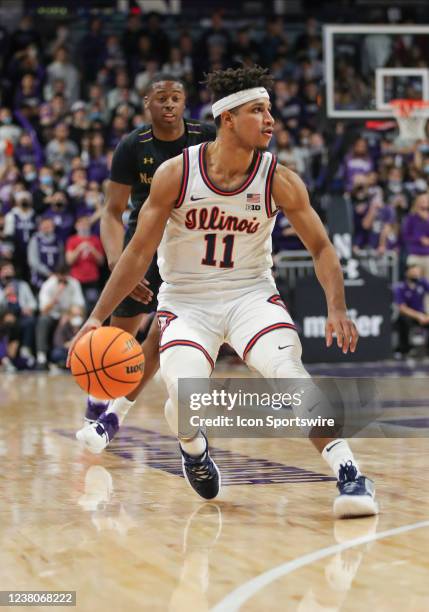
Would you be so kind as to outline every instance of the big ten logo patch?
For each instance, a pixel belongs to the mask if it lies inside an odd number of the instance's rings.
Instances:
[[[172,313],[168,311],[159,311],[158,310],[157,315],[158,324],[160,332],[160,345],[161,343],[162,337],[165,331],[168,326],[173,320],[177,318],[177,316]]]

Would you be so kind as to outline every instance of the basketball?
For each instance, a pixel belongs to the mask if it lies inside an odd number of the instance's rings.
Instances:
[[[113,399],[127,395],[137,387],[142,378],[144,370],[144,356],[140,345],[134,337],[127,332],[115,327],[101,327],[86,334],[78,341],[71,355],[71,371],[77,384],[87,393],[99,399]]]

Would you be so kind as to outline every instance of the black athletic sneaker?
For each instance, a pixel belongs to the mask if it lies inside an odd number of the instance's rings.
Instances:
[[[220,473],[214,461],[210,456],[209,452],[207,439],[203,433],[202,434],[206,443],[206,450],[200,455],[195,457],[190,455],[183,450],[179,444],[182,456],[182,468],[184,476],[189,485],[204,499],[213,499],[218,495],[221,485],[221,478]]]
[[[339,478],[337,484],[339,493],[334,502],[334,514],[336,518],[351,518],[356,517],[369,516],[378,514],[378,505],[375,500],[375,489],[373,481],[363,475],[357,476],[357,470],[351,460],[345,464],[340,466]]]

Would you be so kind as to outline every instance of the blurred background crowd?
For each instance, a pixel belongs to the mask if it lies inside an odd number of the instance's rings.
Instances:
[[[212,121],[208,92],[201,84],[205,72],[230,66],[260,64],[270,69],[276,79],[272,98],[276,127],[270,148],[282,163],[299,173],[307,185],[313,205],[325,221],[328,198],[334,194],[344,194],[353,216],[353,245],[356,253],[371,252],[374,257],[395,251],[403,279],[391,294],[399,310],[397,349],[403,354],[408,354],[410,327],[429,325],[424,302],[429,289],[429,138],[407,147],[399,146],[391,130],[376,131],[326,120],[323,108],[323,49],[320,22],[311,17],[290,29],[282,16],[266,16],[257,26],[225,20],[221,9],[192,29],[183,24],[178,27],[156,13],[141,14],[137,9],[113,23],[107,17],[94,16],[78,29],[71,23],[58,23],[47,33],[38,28],[37,21],[28,14],[12,27],[0,27],[0,361],[2,369],[48,368],[50,362],[64,366],[68,342],[97,298],[108,274],[98,230],[113,151],[123,136],[149,119],[143,106],[144,89],[157,72],[171,73],[185,82],[188,94],[188,117]],[[278,215],[273,238],[274,254],[304,248],[283,215]]]

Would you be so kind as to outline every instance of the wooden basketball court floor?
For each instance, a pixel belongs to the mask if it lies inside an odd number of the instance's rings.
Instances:
[[[68,374],[1,375],[0,379],[1,409],[0,452],[2,465],[1,482],[0,561],[2,590],[72,590],[77,592],[77,609],[89,612],[159,610],[194,612],[289,610],[304,612],[373,610],[422,612],[429,610],[429,458],[427,438],[357,439],[351,443],[365,473],[376,481],[381,514],[377,517],[335,522],[331,513],[335,484],[327,467],[307,441],[298,439],[250,440],[215,440],[213,453],[222,471],[224,484],[220,498],[204,504],[187,486],[181,474],[177,447],[163,419],[164,387],[158,379],[152,382],[108,451],[96,457],[83,450],[74,439],[74,431],[81,426],[84,396]]]

